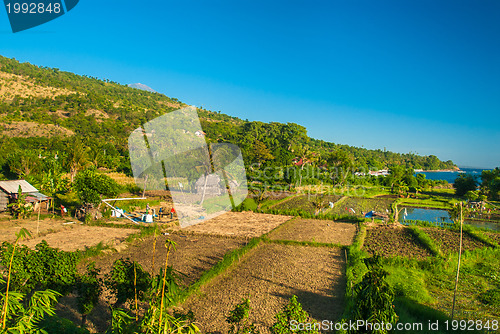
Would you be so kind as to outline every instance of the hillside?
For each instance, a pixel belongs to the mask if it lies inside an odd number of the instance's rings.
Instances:
[[[81,145],[95,165],[129,173],[127,138],[131,132],[145,122],[187,105],[176,99],[161,94],[133,88],[110,81],[87,76],[81,76],[54,68],[39,67],[28,63],[20,63],[14,59],[0,57],[0,150],[5,153],[0,157],[0,163],[4,177],[23,177],[23,173],[37,169],[26,166],[26,156],[39,155],[70,157],[75,145]],[[379,150],[370,150],[308,138],[305,127],[295,124],[249,122],[217,112],[201,109],[199,114],[208,142],[230,142],[238,145],[242,150],[246,164],[258,168],[267,166],[278,167],[307,165],[320,167],[341,166],[350,170],[387,168],[392,164],[399,164],[407,167],[429,169],[446,169],[456,167],[451,161],[444,162],[433,156],[420,156],[413,154],[402,154]]]

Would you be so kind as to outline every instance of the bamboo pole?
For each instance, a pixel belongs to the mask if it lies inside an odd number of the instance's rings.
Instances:
[[[39,202],[38,211],[37,226],[37,236],[39,236],[39,230],[40,216],[40,212],[41,206],[42,204],[40,200]]]
[[[463,228],[462,230],[463,224],[463,223],[462,202],[460,202],[460,237],[459,252],[457,268],[457,272],[454,292],[452,310],[451,318],[453,321],[455,306],[456,296],[458,285],[460,267],[461,259],[462,244]]]

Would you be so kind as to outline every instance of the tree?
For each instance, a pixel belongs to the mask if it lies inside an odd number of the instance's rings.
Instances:
[[[500,168],[498,167],[493,170],[483,170],[481,177],[482,181],[481,185],[481,189],[482,193],[488,197],[489,199],[496,200],[500,199]]]
[[[80,172],[76,176],[74,186],[77,192],[78,197],[82,203],[86,204],[88,203],[96,205],[100,203],[101,199],[101,196],[116,196],[118,193],[119,185],[112,179],[106,175],[98,173],[95,168],[91,167]]]
[[[82,142],[77,139],[73,143],[69,150],[67,160],[68,167],[70,174],[71,182],[73,183],[75,175],[83,168],[87,165],[88,161],[87,160],[87,154],[86,149]]]
[[[254,144],[253,149],[253,156],[254,160],[258,163],[259,166],[269,160],[273,160],[274,158],[269,149],[263,142],[257,140]]]
[[[475,191],[478,185],[478,183],[477,179],[474,175],[470,174],[466,174],[462,173],[455,180],[453,186],[455,188],[455,192],[457,196],[463,196],[469,191]]]
[[[354,171],[354,163],[352,158],[346,150],[339,149],[334,152],[329,154],[326,158],[327,163],[335,170],[332,177],[334,183],[343,184],[350,173]]]

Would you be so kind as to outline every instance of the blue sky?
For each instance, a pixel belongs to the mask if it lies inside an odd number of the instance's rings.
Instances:
[[[310,136],[338,143],[426,155],[433,154],[444,160],[451,159],[460,166],[493,168],[500,165],[500,4],[497,0],[465,1],[410,0],[406,1],[341,0],[317,1],[164,1],[104,1],[82,0],[75,8],[64,16],[36,28],[12,34],[5,11],[0,9],[0,54],[36,64],[113,80],[122,83],[143,83],[162,93],[192,105],[200,106],[249,120],[293,122],[306,126]]]

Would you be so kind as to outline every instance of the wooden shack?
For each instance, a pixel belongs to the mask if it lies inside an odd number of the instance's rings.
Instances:
[[[195,184],[196,191],[199,195],[205,192],[205,195],[212,195],[217,196],[223,194],[223,188],[221,185],[221,178],[216,174],[210,174],[207,176],[203,175],[197,180]]]
[[[21,187],[21,191],[23,195],[27,195],[25,199],[27,203],[32,203],[34,206],[41,205],[41,209],[48,210],[50,203],[51,198],[47,196],[42,194],[34,187],[30,183],[25,180],[12,180],[8,181],[0,181],[0,212],[8,210],[8,204],[16,201],[17,199],[19,187]]]

